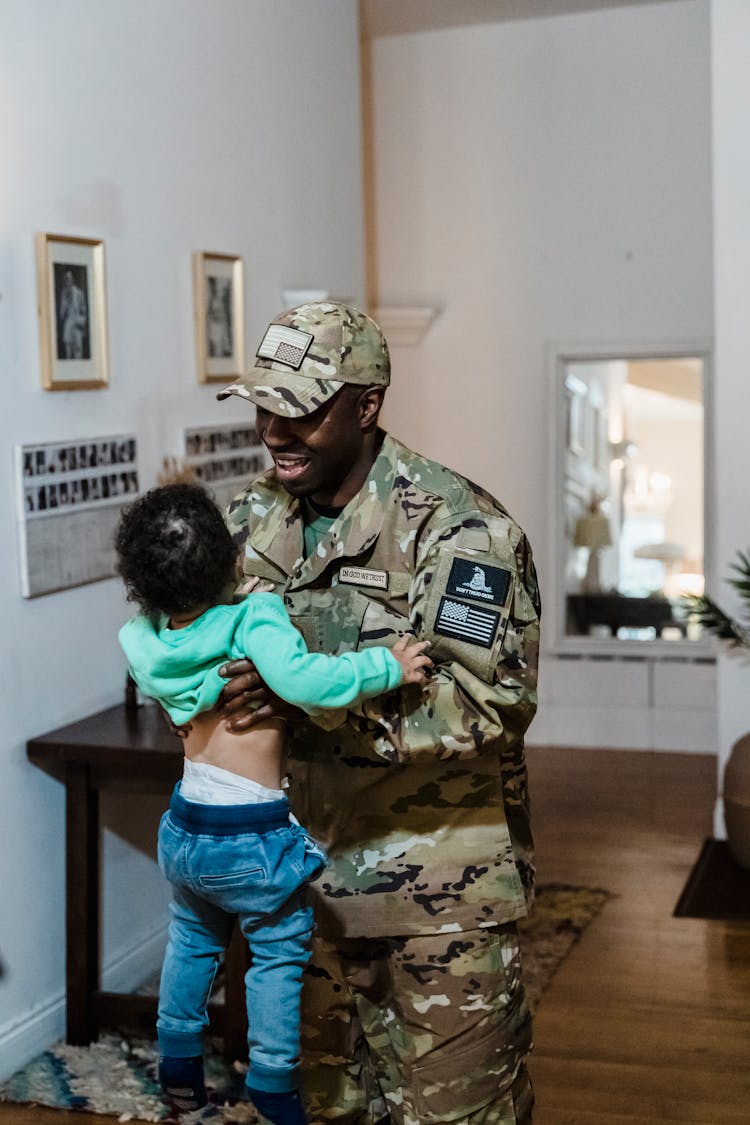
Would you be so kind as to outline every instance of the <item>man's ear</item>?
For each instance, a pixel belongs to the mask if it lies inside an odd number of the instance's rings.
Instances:
[[[385,387],[374,385],[369,387],[360,395],[358,405],[360,427],[365,432],[371,430],[377,423],[385,392]]]

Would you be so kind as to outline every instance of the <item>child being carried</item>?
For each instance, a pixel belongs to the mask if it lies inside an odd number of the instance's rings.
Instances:
[[[303,889],[325,866],[325,852],[291,816],[282,783],[286,724],[280,719],[263,720],[241,735],[228,731],[215,707],[224,684],[218,670],[230,659],[249,658],[271,691],[310,714],[328,708],[344,708],[407,683],[425,685],[431,663],[425,652],[427,643],[403,636],[392,649],[378,646],[336,657],[308,651],[278,595],[263,592],[232,602],[239,555],[220,512],[206,492],[197,485],[175,484],[153,489],[124,510],[115,538],[119,574],[141,611],[118,634],[139,690],[160,702],[176,725],[186,728],[184,772],[159,827],[159,864],[173,888],[169,939],[161,977],[157,1026],[162,1089],[177,1108],[187,1110],[206,1104],[202,1051],[208,999],[219,962],[237,918],[253,956],[246,980],[249,1030],[248,1094],[272,1125],[303,1125],[306,1119],[298,1091],[299,1007],[302,971],[309,958],[313,919]]]

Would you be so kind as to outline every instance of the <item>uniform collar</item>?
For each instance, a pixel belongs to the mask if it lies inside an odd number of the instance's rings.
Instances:
[[[362,487],[344,508],[312,555],[305,560],[303,556],[303,512],[301,503],[278,485],[277,501],[259,523],[251,538],[251,546],[259,554],[264,556],[293,578],[289,587],[310,584],[335,559],[359,557],[376,541],[382,528],[388,498],[392,492],[394,479],[397,471],[398,444],[386,433],[380,450]]]

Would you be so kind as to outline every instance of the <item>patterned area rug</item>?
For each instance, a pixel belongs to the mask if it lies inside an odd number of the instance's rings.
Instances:
[[[60,1043],[39,1056],[0,1087],[0,1101],[36,1104],[114,1116],[120,1122],[159,1122],[170,1125],[226,1125],[258,1121],[253,1107],[241,1100],[244,1083],[244,1067],[237,1063],[230,1066],[221,1058],[220,1045],[209,1044],[206,1054],[206,1077],[211,1103],[200,1111],[176,1116],[162,1102],[156,1077],[157,1055],[154,1043],[147,1039],[107,1033],[89,1047],[75,1047]],[[521,923],[524,974],[530,1006],[535,1009],[543,992],[577,940],[611,895],[605,890],[550,884],[538,888],[536,904],[529,918]]]

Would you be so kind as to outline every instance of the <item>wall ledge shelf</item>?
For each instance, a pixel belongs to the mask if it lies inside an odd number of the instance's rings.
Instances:
[[[438,312],[437,308],[425,306],[379,306],[372,309],[372,316],[379,324],[391,347],[415,347],[420,343]]]

